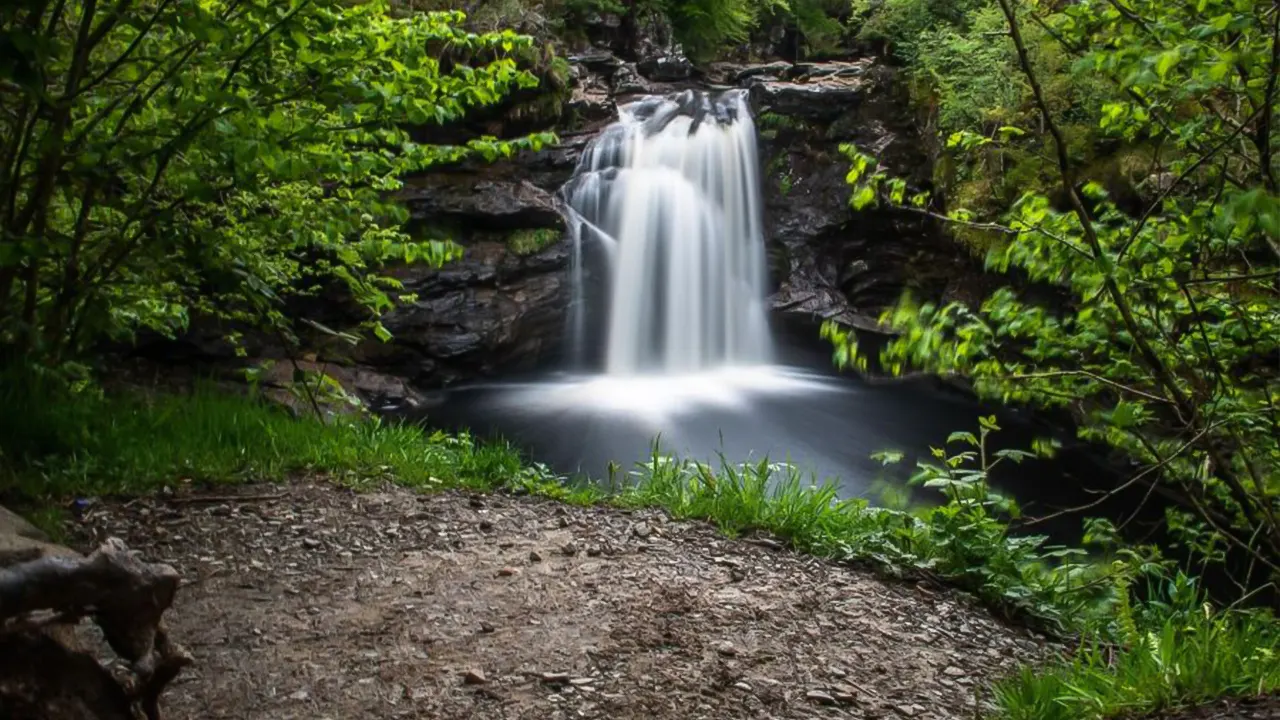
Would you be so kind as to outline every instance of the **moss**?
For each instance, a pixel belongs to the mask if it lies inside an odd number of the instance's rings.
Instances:
[[[766,111],[755,118],[755,125],[762,130],[775,130],[802,131],[808,128],[805,123],[790,116],[769,111]]]
[[[555,229],[545,228],[537,228],[533,229],[523,229],[512,232],[507,238],[507,245],[514,253],[520,256],[527,256],[538,252],[558,241],[561,237],[561,232]]]

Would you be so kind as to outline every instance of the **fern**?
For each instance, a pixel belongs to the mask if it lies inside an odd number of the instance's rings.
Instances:
[[[664,5],[664,9],[671,21],[674,33],[690,57],[701,60],[710,58],[723,47],[747,42],[758,18],[758,7],[753,0],[668,0]]]

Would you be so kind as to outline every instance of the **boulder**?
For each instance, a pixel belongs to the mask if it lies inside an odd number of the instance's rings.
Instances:
[[[634,63],[624,63],[613,75],[611,89],[614,96],[622,96],[653,93],[655,89],[638,71]]]
[[[0,505],[0,568],[50,555],[76,555],[73,551],[52,543],[48,536],[17,514]]]
[[[649,79],[661,82],[673,82],[687,79],[692,75],[693,67],[689,60],[682,54],[677,52],[671,52],[648,57],[637,63],[637,69],[644,76]]]
[[[675,40],[671,25],[665,13],[653,10],[639,12],[634,18],[631,54],[637,61],[636,66],[639,73],[648,79],[659,82],[672,82],[688,79],[693,73],[693,66]]]
[[[823,78],[801,82],[760,80],[753,78],[749,80],[753,104],[779,114],[808,120],[830,122],[848,113],[865,98],[871,88],[865,78],[851,75],[830,75]]]
[[[383,346],[366,343],[361,348],[360,362],[409,378],[421,386],[439,386],[534,363],[556,351],[563,333],[564,309],[569,297],[567,274],[569,255],[566,241],[562,239],[527,256],[518,256],[503,242],[485,241],[468,246],[463,260],[437,271],[406,268],[395,273],[408,291],[418,294],[416,301],[399,306],[383,318],[384,325],[393,333],[393,341]]]

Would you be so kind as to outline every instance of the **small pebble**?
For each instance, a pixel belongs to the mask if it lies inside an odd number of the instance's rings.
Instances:
[[[832,705],[836,704],[835,698],[823,691],[813,690],[806,693],[806,699],[812,702],[823,705]]]

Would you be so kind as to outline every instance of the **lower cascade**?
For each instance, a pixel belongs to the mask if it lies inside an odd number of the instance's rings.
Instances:
[[[620,108],[620,117],[589,146],[564,194],[578,217],[575,269],[575,317],[573,334],[582,335],[581,282],[582,242],[587,236],[603,245],[608,264],[608,296],[604,363],[608,375],[673,374],[769,363],[772,354],[765,303],[766,279],[755,130],[743,90],[732,90],[717,94],[687,91],[665,97],[648,97]]]

